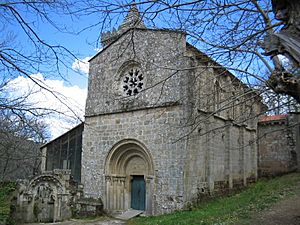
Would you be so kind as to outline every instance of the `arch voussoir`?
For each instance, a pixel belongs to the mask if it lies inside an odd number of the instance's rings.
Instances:
[[[131,208],[132,190],[131,186],[132,182],[135,177],[144,177],[144,180],[149,177],[153,177],[154,171],[153,161],[151,156],[145,145],[140,142],[136,140],[130,139],[126,139],[114,145],[108,154],[105,165],[106,183],[106,208],[111,211],[120,210],[126,210]],[[147,191],[145,191],[146,204],[151,201],[148,200],[153,197],[150,189],[151,182],[144,182],[146,186]],[[150,207],[146,205],[144,209],[149,211]]]

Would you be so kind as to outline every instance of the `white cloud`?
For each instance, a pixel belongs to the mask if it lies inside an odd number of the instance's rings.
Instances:
[[[96,48],[93,50],[97,52],[95,53],[98,53],[102,51],[103,50],[102,46],[101,48]]]
[[[61,112],[58,114],[54,113],[41,119],[48,124],[53,138],[57,137],[76,125],[83,119],[84,115],[84,110],[87,93],[87,89],[82,89],[77,86],[66,86],[65,82],[61,80],[55,80],[45,79],[41,73],[31,75],[31,79],[30,79],[20,76],[13,80],[8,84],[9,88],[13,89],[13,94],[16,96],[25,96],[30,93],[27,101],[37,107],[49,109]],[[51,91],[48,91],[40,87],[41,85]],[[39,84],[37,84],[31,81],[32,79]]]
[[[88,60],[92,57],[87,57],[81,60],[77,59],[73,62],[72,67],[72,69],[79,72],[84,72],[82,73],[88,74],[89,70],[89,64]]]

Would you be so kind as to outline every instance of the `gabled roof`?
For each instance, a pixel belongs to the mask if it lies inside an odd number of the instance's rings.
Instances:
[[[218,71],[219,71],[220,74],[224,74],[230,77],[234,83],[240,85],[244,88],[253,90],[253,94],[256,94],[258,98],[258,94],[257,94],[255,89],[251,88],[246,84],[242,82],[242,81],[229,71],[223,66],[214,60],[206,54],[201,51],[194,46],[188,43],[187,44],[187,48],[195,53],[197,59],[205,60],[205,62],[207,62],[211,63],[213,68]]]
[[[123,36],[131,31],[135,31],[133,30],[140,31],[145,31],[162,32],[168,32],[181,33],[185,35],[186,34],[185,32],[180,30],[165,29],[161,29],[143,28],[135,28],[133,27],[128,29],[119,35],[115,37],[115,39],[110,42],[110,43],[105,46],[104,47],[101,51],[97,53],[87,61],[90,62],[107,49],[114,43],[116,42]]]
[[[167,32],[177,32],[186,34],[185,33],[185,32],[179,30],[163,29],[155,29],[147,28],[144,23],[142,17],[142,16],[137,7],[135,3],[133,3],[128,13],[124,19],[124,20],[117,30],[115,28],[111,33],[110,31],[101,33],[101,43],[103,47],[103,49],[91,58],[89,59],[89,63],[90,62],[109,47],[123,36],[129,32],[135,30],[143,30]]]
[[[73,131],[77,129],[79,129],[84,126],[84,122],[81,122],[81,123],[72,128],[61,135],[59,136],[54,139],[53,139],[46,143],[41,146],[40,145],[40,149],[41,149],[45,147],[59,139],[60,139],[69,134]]]

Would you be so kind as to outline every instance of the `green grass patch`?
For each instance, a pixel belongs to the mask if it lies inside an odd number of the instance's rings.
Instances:
[[[10,194],[15,190],[16,186],[16,184],[14,183],[0,183],[0,224],[6,224],[7,220],[9,219],[10,213]]]
[[[167,225],[191,225],[195,224],[204,225],[222,225],[239,224],[239,221],[247,221],[255,213],[267,208],[282,199],[296,194],[296,192],[300,193],[300,174],[298,173],[291,174],[269,180],[265,179],[260,180],[245,190],[232,196],[216,199],[194,208],[190,211],[184,211],[172,213],[167,215],[139,218],[132,219],[126,224],[131,225],[138,225],[142,224],[151,225],[160,225],[158,224]]]

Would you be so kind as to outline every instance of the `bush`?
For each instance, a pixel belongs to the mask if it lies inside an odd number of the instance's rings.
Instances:
[[[10,219],[10,209],[11,203],[10,201],[12,192],[16,189],[16,184],[12,182],[6,182],[4,183],[0,183],[0,224],[12,224],[12,222]]]

